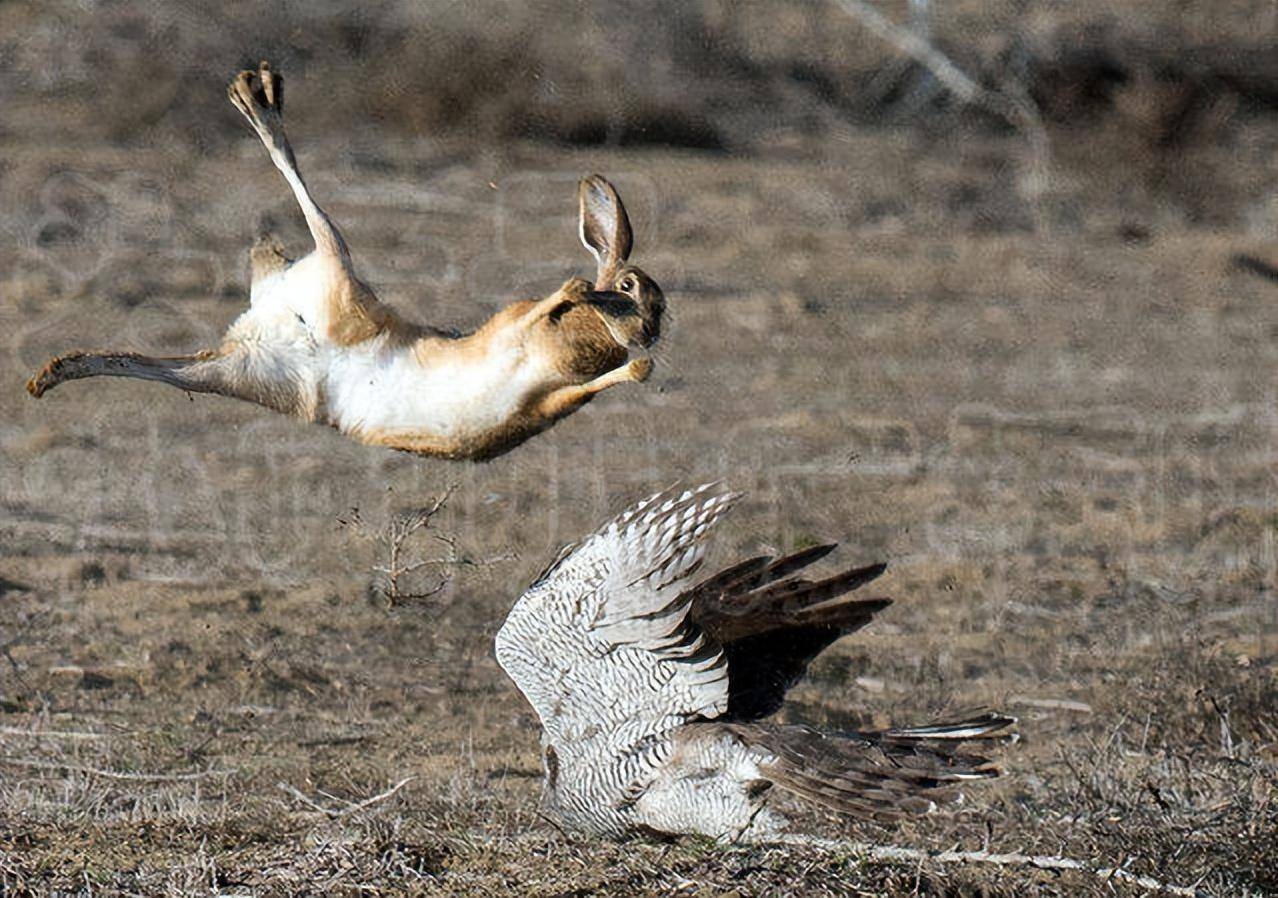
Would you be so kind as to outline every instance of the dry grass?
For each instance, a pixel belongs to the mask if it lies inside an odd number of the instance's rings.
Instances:
[[[1051,139],[1051,178],[1042,192],[1025,191],[1026,142],[993,123],[893,101],[865,107],[885,53],[839,11],[759,4],[672,6],[662,30],[607,5],[514,8],[485,30],[460,6],[379,5],[334,19],[298,5],[276,19],[240,2],[229,13],[129,4],[99,10],[0,3],[0,367],[0,641],[0,890],[13,894],[980,894],[1136,894],[1132,883],[1080,873],[871,860],[845,849],[569,842],[539,818],[535,721],[491,660],[491,636],[514,595],[556,549],[626,501],[676,479],[723,479],[749,496],[725,525],[716,559],[838,538],[842,563],[888,559],[892,611],[821,659],[784,714],[827,727],[914,720],[983,703],[1017,712],[1025,738],[1006,753],[1007,777],[973,792],[960,810],[885,830],[797,808],[800,829],[820,836],[918,847],[1063,855],[1222,895],[1278,893],[1278,650],[1274,287],[1229,263],[1237,252],[1275,260],[1277,126],[1256,88],[1229,81],[1224,67],[1195,70],[1230,107],[1185,100],[1185,78],[1155,64],[1163,46],[1237,46],[1250,53],[1270,6],[1240,2],[1207,15],[1151,3],[1025,13],[1019,4],[939,4],[938,39],[972,73],[1013,72],[1006,42],[1025,44]],[[119,381],[68,385],[36,404],[20,388],[38,361],[77,344],[181,352],[212,344],[243,303],[242,254],[263,224],[299,249],[306,238],[285,189],[220,97],[226,69],[266,51],[289,73],[293,140],[310,183],[344,228],[366,279],[404,311],[440,325],[473,326],[510,298],[542,292],[588,264],[573,233],[573,182],[585,170],[614,176],[634,216],[639,260],[667,289],[673,319],[651,384],[605,397],[509,456],[485,465],[452,465],[374,451],[246,406]],[[455,539],[460,566],[438,594],[387,607],[375,569],[432,557],[430,533]],[[1076,106],[1056,79],[1087,47],[1159,73]],[[370,533],[456,484],[458,489],[396,561],[341,523],[358,507]],[[723,146],[710,154],[624,136],[665,103]],[[1163,139],[1176,103],[1189,110],[1183,142]],[[480,77],[505,52],[519,78]],[[539,27],[552,12],[571,21],[560,33]],[[689,34],[713,50],[690,57]]]

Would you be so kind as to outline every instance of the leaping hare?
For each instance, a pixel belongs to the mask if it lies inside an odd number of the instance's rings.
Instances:
[[[296,196],[316,247],[308,256],[290,262],[274,240],[261,241],[252,249],[250,307],[229,328],[220,348],[174,358],[154,358],[127,352],[71,353],[53,359],[26,384],[34,398],[65,381],[102,375],[153,379],[191,392],[214,393],[251,401],[310,422],[323,422],[364,443],[454,459],[488,459],[504,453],[568,415],[612,385],[645,380],[652,368],[649,358],[628,359],[628,346],[649,346],[658,338],[665,299],[658,285],[639,269],[626,264],[632,245],[632,230],[619,196],[605,179],[595,174],[579,182],[580,238],[598,262],[594,285],[574,277],[546,299],[515,302],[498,312],[474,333],[462,336],[404,321],[357,278],[346,243],[328,215],[315,203],[301,178],[282,123],[282,77],[263,61],[257,71],[242,71],[228,87],[229,98],[250,123]]]

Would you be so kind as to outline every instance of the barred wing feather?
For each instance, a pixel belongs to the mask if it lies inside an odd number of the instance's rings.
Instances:
[[[738,497],[705,484],[694,489],[665,491],[631,507],[584,541],[562,554],[516,603],[496,638],[497,660],[537,712],[550,741],[558,745],[588,742],[603,750],[624,755],[637,749],[644,741],[694,719],[719,717],[726,709],[728,697],[727,664],[723,653],[689,618],[688,577],[701,565],[707,534]]]

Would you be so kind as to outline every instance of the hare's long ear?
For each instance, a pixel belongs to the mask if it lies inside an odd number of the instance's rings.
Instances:
[[[608,181],[599,175],[592,175],[582,179],[579,185],[580,218],[579,223],[580,239],[597,261],[596,289],[608,289],[621,265],[629,256],[632,246],[632,232],[626,211],[616,191]]]

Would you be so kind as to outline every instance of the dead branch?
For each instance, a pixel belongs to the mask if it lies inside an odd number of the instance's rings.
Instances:
[[[1093,710],[1091,706],[1085,703],[1073,700],[1046,698],[1036,698],[1027,696],[1018,695],[1008,698],[1008,705],[1019,706],[1050,710],[1059,710],[1075,712],[1086,714],[1091,714]]]
[[[1238,269],[1278,283],[1278,267],[1267,261],[1256,256],[1244,253],[1237,253],[1231,257],[1231,264]]]
[[[303,803],[316,812],[326,815],[333,815],[335,812],[318,804],[294,787],[284,782],[277,782],[277,787]]]
[[[216,776],[227,776],[232,775],[237,771],[228,769],[213,769],[176,773],[141,773],[107,770],[63,762],[54,762],[12,757],[0,756],[0,764],[37,769],[75,772],[117,780],[149,782],[174,782],[198,780]]]
[[[359,811],[393,796],[404,786],[416,778],[416,776],[410,776],[403,779],[385,791],[369,798],[343,810],[339,816],[344,816]]]
[[[353,734],[314,738],[296,742],[297,747],[340,746],[358,744],[369,741],[374,737],[367,734]]]
[[[404,778],[386,790],[357,803],[344,802],[349,806],[339,809],[330,808],[319,804],[294,787],[284,782],[277,783],[277,787],[284,791],[305,804],[313,810],[335,820],[363,810],[389,798],[394,795],[407,784],[418,777],[413,775]]]
[[[781,843],[834,851],[846,851],[872,860],[921,864],[928,861],[939,863],[965,863],[988,864],[1006,867],[1031,867],[1044,870],[1081,872],[1106,880],[1118,880],[1145,890],[1189,898],[1200,898],[1205,894],[1195,888],[1171,885],[1151,877],[1132,873],[1116,867],[1098,867],[1079,860],[1060,856],[1041,856],[1018,853],[992,853],[988,851],[931,851],[898,846],[888,846],[799,835],[781,837]]]
[[[110,738],[110,734],[88,732],[70,731],[36,730],[9,726],[0,726],[0,736],[14,736],[39,739],[43,738],[77,740],[97,740]]]
[[[1027,138],[1030,144],[1032,160],[1027,192],[1033,197],[1040,195],[1047,186],[1050,147],[1042,118],[1032,100],[1021,91],[995,90],[985,87],[969,76],[926,39],[926,31],[917,32],[897,25],[864,0],[835,0],[840,7],[869,30],[924,67],[952,94],[962,102],[982,108],[1002,119]]]

